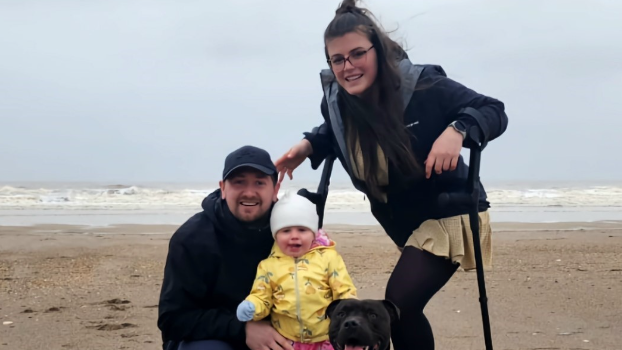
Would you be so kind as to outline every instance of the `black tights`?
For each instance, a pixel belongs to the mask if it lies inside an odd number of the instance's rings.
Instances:
[[[392,327],[392,341],[395,350],[434,350],[434,339],[432,329],[423,311],[428,302],[446,283],[452,277],[458,266],[448,259],[436,256],[428,252],[409,246],[405,247],[399,260],[389,279],[386,291],[386,298],[394,303],[400,310],[400,320]]]

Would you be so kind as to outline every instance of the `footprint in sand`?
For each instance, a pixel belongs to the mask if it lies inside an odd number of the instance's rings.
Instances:
[[[131,301],[123,299],[115,298],[114,299],[106,300],[101,302],[93,303],[95,305],[103,305],[109,308],[110,310],[115,311],[124,311],[128,309],[130,307],[126,305],[131,303]]]
[[[112,304],[116,305],[123,304],[127,304],[131,303],[131,301],[117,298],[113,298],[115,299],[112,299],[102,302],[102,304]]]
[[[60,312],[62,308],[65,308],[63,307],[52,307],[43,312],[47,313],[56,312]]]
[[[138,327],[137,325],[130,323],[124,323],[120,324],[105,324],[93,326],[86,326],[86,328],[94,329],[104,331],[111,331],[124,329],[129,328],[134,328]]]
[[[111,304],[112,305],[107,305],[110,310],[115,311],[124,311],[128,309],[128,306],[123,305],[119,305]]]

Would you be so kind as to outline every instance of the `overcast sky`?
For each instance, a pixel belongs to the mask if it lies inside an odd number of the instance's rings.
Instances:
[[[322,94],[318,72],[325,67],[322,34],[340,2],[333,0],[280,1],[275,0],[181,1],[108,0],[104,1],[34,0],[0,0],[0,181],[210,181],[219,179],[226,153],[242,145],[251,144],[266,148],[276,159],[322,119],[319,106]],[[616,0],[514,0],[510,1],[432,0],[370,0],[365,2],[387,29],[399,28],[393,37],[405,41],[413,62],[441,64],[450,77],[480,92],[505,101],[510,126],[504,136],[489,144],[483,155],[482,178],[493,180],[594,180],[622,179],[622,1]],[[299,179],[316,180],[321,173],[311,171],[307,161],[295,174]],[[338,165],[335,179],[346,178]]]

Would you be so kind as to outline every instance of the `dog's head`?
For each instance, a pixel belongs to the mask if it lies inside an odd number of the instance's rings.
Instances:
[[[374,300],[366,299],[362,300],[354,299],[342,299],[331,302],[326,311],[326,316],[330,319],[329,334],[329,339],[335,350],[388,350],[390,344],[391,324],[399,319],[399,310],[394,304],[387,300]]]

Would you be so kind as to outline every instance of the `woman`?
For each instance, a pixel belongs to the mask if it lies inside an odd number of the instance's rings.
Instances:
[[[394,302],[401,310],[400,322],[393,328],[393,342],[395,350],[434,349],[433,333],[423,310],[429,300],[452,276],[459,265],[467,270],[475,268],[467,207],[440,208],[436,202],[441,192],[465,190],[468,168],[460,154],[464,139],[471,128],[478,128],[485,143],[499,137],[507,128],[507,119],[502,102],[475,92],[448,78],[441,67],[433,65],[416,65],[410,62],[404,50],[376,24],[367,10],[357,7],[354,0],[344,0],[324,32],[325,54],[330,68],[320,72],[324,95],[320,106],[325,122],[306,134],[302,140],[276,161],[281,181],[286,173],[292,178],[292,172],[308,157],[314,170],[330,154],[337,155],[356,188],[369,198],[372,213],[402,253],[387,285],[386,298]],[[491,233],[486,194],[480,183],[480,220],[483,258],[485,268],[491,264]]]

